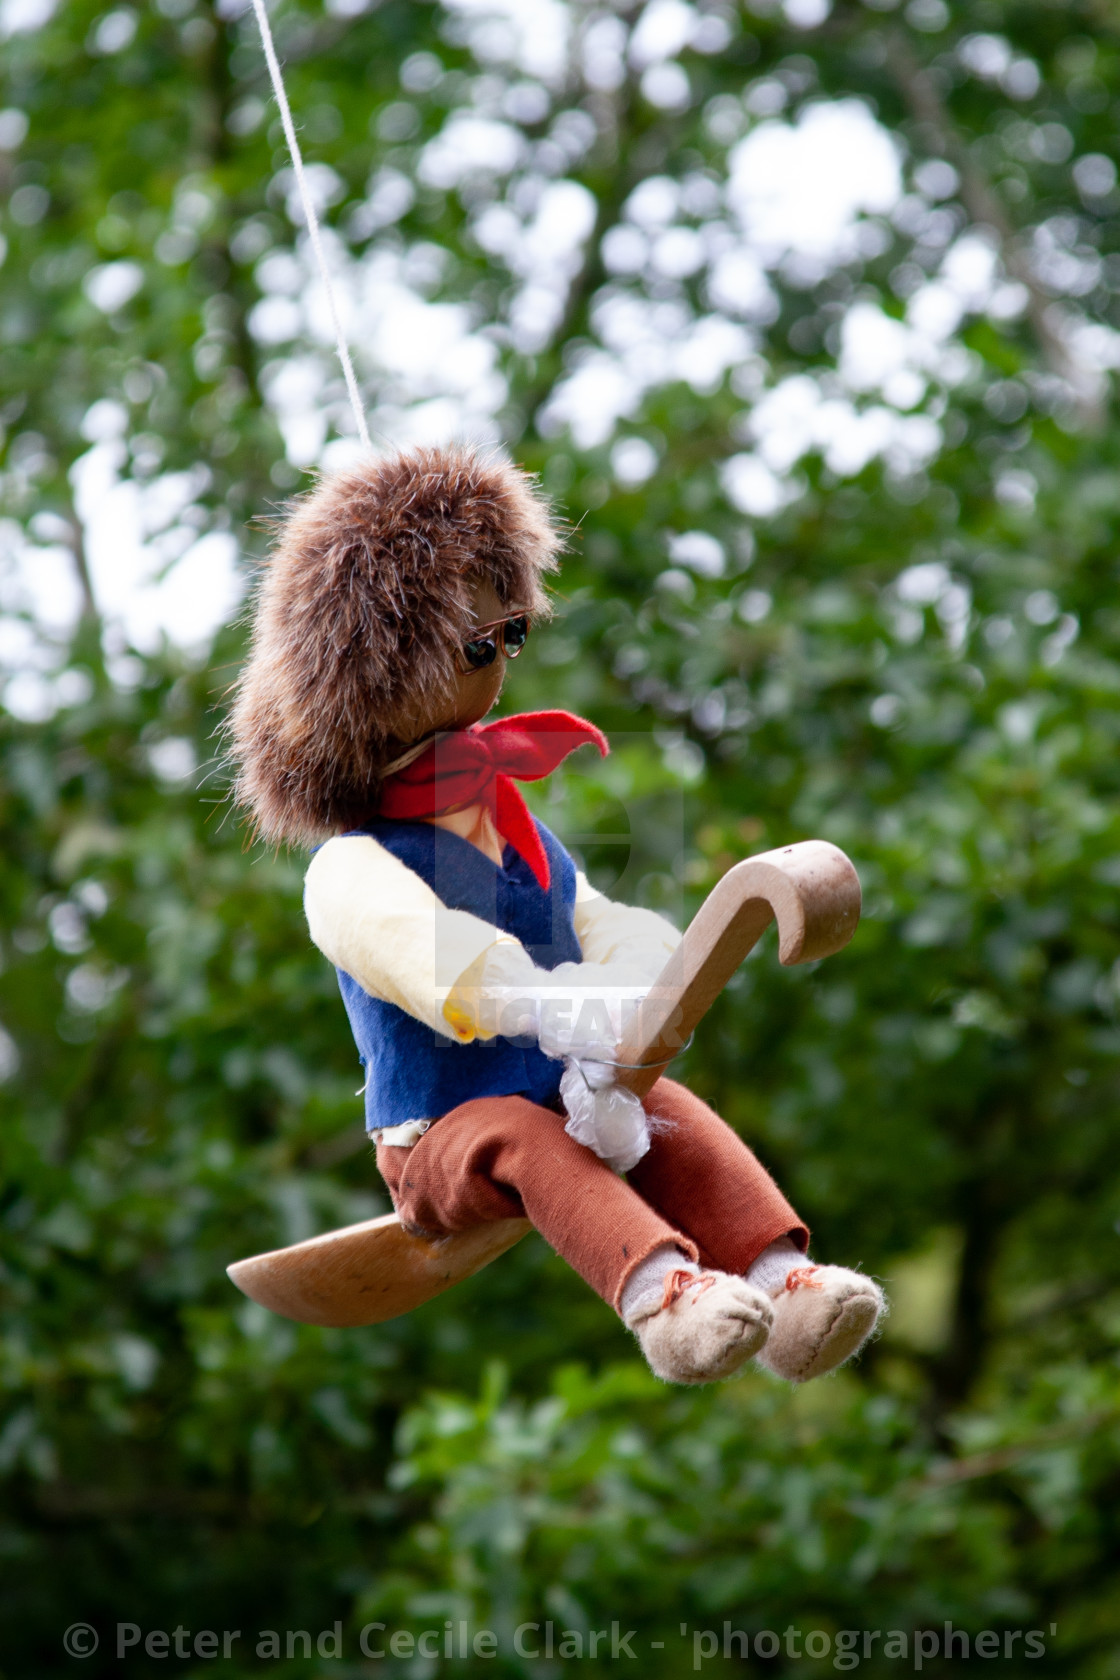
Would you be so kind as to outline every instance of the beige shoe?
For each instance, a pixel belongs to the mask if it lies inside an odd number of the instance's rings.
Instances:
[[[695,1273],[682,1269],[667,1273],[661,1299],[648,1299],[631,1314],[628,1321],[654,1374],[670,1383],[699,1384],[730,1377],[765,1345],[775,1311],[768,1296],[739,1277],[717,1272]]]
[[[808,1265],[791,1270],[783,1287],[773,1295],[774,1323],[759,1362],[790,1382],[799,1383],[831,1372],[853,1356],[871,1336],[887,1306],[883,1292],[874,1281],[860,1273],[836,1266]]]

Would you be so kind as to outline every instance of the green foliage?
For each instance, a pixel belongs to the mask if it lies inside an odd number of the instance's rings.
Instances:
[[[133,630],[107,596],[108,550],[80,487],[106,437],[119,482],[140,495],[182,473],[189,516],[150,514],[154,533],[234,534],[248,565],[264,546],[259,523],[322,453],[278,381],[309,368],[305,414],[351,429],[319,316],[276,313],[308,290],[276,123],[250,14],[178,0],[133,13],[72,0],[39,28],[8,33],[0,62],[2,569],[0,1108],[0,1676],[69,1674],[63,1630],[85,1619],[103,1634],[86,1675],[147,1672],[145,1656],[114,1657],[114,1624],[245,1630],[223,1673],[367,1673],[360,1629],[493,1628],[498,1656],[387,1656],[385,1674],[557,1674],[512,1644],[519,1623],[636,1630],[643,1675],[691,1672],[696,1630],[767,1630],[1043,1630],[1047,1672],[1100,1680],[1116,1671],[1120,1145],[1118,429],[1105,370],[1116,358],[1118,35],[1104,6],[979,3],[730,9],[719,50],[683,47],[684,102],[659,94],[638,62],[591,77],[587,32],[605,20],[574,5],[532,14],[528,53],[560,16],[583,44],[554,74],[508,63],[515,24],[398,0],[355,15],[284,3],[275,24],[309,159],[334,171],[326,220],[341,275],[378,277],[354,347],[376,427],[406,434],[452,398],[537,470],[575,528],[553,625],[534,636],[507,698],[586,711],[619,742],[605,766],[578,766],[540,799],[601,880],[685,915],[738,857],[816,833],[848,849],[865,883],[865,922],[849,952],[809,971],[780,972],[768,947],[746,965],[704,1026],[682,1075],[754,1143],[813,1227],[818,1252],[886,1278],[895,1316],[856,1371],[793,1394],[757,1374],[710,1392],[667,1391],[648,1379],[614,1318],[536,1239],[412,1317],[361,1333],[299,1328],[239,1300],[223,1275],[231,1259],[382,1211],[387,1204],[361,1135],[356,1062],[333,978],[309,944],[300,909],[301,859],[253,850],[225,806],[216,735],[242,636],[225,629],[205,657]],[[836,98],[864,100],[896,139],[907,196],[857,220],[866,236],[815,268],[776,255],[760,312],[719,305],[708,268],[657,267],[657,230],[624,207],[640,182],[676,184],[671,227],[722,248],[729,147]],[[979,222],[996,254],[994,288],[969,305],[904,396],[847,379],[844,334],[861,305],[898,324]],[[520,163],[442,183],[424,148],[470,109],[520,135]],[[528,233],[544,181],[593,195],[595,224],[577,249],[534,268]],[[415,371],[368,324],[411,285],[414,335],[451,333],[443,360]],[[254,1657],[253,1630],[329,1629],[344,1625],[343,1658]],[[17,581],[61,558],[81,600],[65,627]],[[780,464],[775,394],[833,418]],[[718,317],[743,336],[704,374],[696,325]],[[726,464],[744,456],[771,474],[750,518]],[[562,413],[581,368],[632,380],[616,414],[608,382]],[[525,332],[525,289],[558,275],[547,331]],[[768,1672],[797,1677],[831,1665],[783,1646]],[[607,236],[637,229],[652,255],[627,270]],[[886,413],[895,443],[843,456]],[[900,1673],[879,1642],[859,1651],[866,1673]],[[454,346],[470,341],[474,371],[451,390]],[[619,439],[645,449],[647,476],[620,467]],[[688,562],[675,538],[697,531],[719,542]]]

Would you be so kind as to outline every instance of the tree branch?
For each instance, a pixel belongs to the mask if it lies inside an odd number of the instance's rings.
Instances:
[[[82,616],[95,621],[99,615],[94,594],[86,549],[84,528],[76,512],[71,511],[68,521],[72,538],[70,546],[82,599]]]
[[[991,1476],[1012,1468],[1024,1458],[1057,1446],[1088,1439],[1099,1430],[1115,1422],[1118,1415],[1115,1409],[1109,1408],[1091,1412],[1082,1417],[1054,1425],[1025,1440],[959,1459],[950,1459],[934,1467],[925,1477],[900,1486],[895,1492],[918,1494],[967,1481]]]

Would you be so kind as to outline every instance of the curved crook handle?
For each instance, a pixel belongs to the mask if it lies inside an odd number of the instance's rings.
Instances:
[[[734,866],[709,894],[678,947],[632,1020],[618,1052],[619,1062],[634,1064],[620,1073],[618,1082],[642,1097],[649,1091],[669,1059],[682,1048],[700,1020],[772,920],[777,919],[780,963],[788,966],[829,956],[846,946],[857,928],[861,909],[861,888],[854,866],[840,849],[825,841],[811,840],[757,855]]]

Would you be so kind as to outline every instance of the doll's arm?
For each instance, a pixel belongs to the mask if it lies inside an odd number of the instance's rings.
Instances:
[[[581,871],[578,876],[574,912],[575,928],[585,962],[620,965],[636,968],[650,984],[657,979],[669,957],[681,942],[682,934],[667,920],[653,911],[616,902],[594,889]]]
[[[630,910],[595,895],[601,915],[598,949],[617,948],[619,956],[609,965],[598,958],[550,971],[538,970],[520,942],[479,917],[447,908],[421,878],[370,836],[341,836],[328,841],[312,858],[305,881],[305,909],[312,939],[325,956],[374,996],[393,1003],[429,1026],[464,1043],[502,1034],[537,1038],[549,1055],[565,1055],[575,1048],[610,1053],[630,1009],[636,1005],[680,936],[651,912]],[[656,961],[638,962],[633,931],[644,935],[652,922],[671,943],[655,943]],[[628,917],[633,959],[627,962],[623,924]],[[605,932],[604,906],[616,912],[611,932]]]
[[[496,944],[520,945],[484,919],[444,906],[429,886],[413,871],[370,836],[335,836],[316,852],[306,873],[304,902],[311,938],[325,956],[374,996],[395,1004],[437,1031],[467,1043],[478,1036],[474,1020],[462,1010],[447,1009],[447,1000],[460,976]]]
[[[538,968],[523,946],[509,938],[482,954],[460,977],[449,996],[444,1010],[448,1018],[468,1020],[478,1037],[489,1038],[497,1034],[516,1039],[536,1039],[546,1054],[558,1058],[575,1054],[610,1059],[627,1022],[648,991],[649,983],[634,965],[565,962],[550,970]]]
[[[631,1012],[663,970],[682,937],[670,923],[653,912],[616,903],[594,890],[581,873],[577,875],[574,922],[583,960],[547,971],[536,968],[525,949],[513,939],[488,948],[462,973],[451,990],[445,1006],[446,1017],[468,1024],[478,1036],[536,1037],[546,1053],[555,1056],[581,1055],[610,1058]]]

